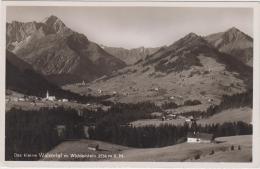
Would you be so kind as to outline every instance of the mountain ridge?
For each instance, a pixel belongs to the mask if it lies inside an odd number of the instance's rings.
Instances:
[[[120,68],[123,68],[127,64],[103,50],[100,46],[93,42],[89,41],[85,35],[75,32],[66,26],[61,20],[54,16],[51,16],[44,20],[44,23],[30,22],[26,23],[16,22],[11,22],[15,24],[7,23],[7,49],[15,53],[20,58],[33,66],[36,71],[41,73],[47,77],[52,76],[60,76],[66,78],[56,82],[55,78],[49,79],[57,84],[80,82],[81,80],[90,81]],[[74,80],[68,79],[64,75],[75,76]]]
[[[209,35],[205,37],[204,37],[207,41],[219,50],[219,51],[233,56],[244,63],[252,67],[253,65],[253,38],[234,27],[233,27],[225,31]]]
[[[104,45],[100,45],[103,49],[112,55],[123,61],[129,65],[135,64],[137,62],[152,54],[161,48],[162,47],[140,47],[136,48],[126,49],[122,47],[109,47]]]
[[[111,100],[118,102],[123,102],[130,103],[134,102],[150,101],[160,105],[164,102],[174,102],[178,105],[183,105],[186,100],[199,100],[202,104],[190,107],[182,107],[175,110],[179,113],[190,111],[204,111],[212,105],[218,105],[221,101],[223,95],[234,95],[252,89],[252,68],[233,56],[221,52],[202,37],[193,33],[191,33],[174,42],[170,45],[162,48],[139,62],[119,70],[108,76],[103,77],[89,83],[84,87],[79,88],[74,85],[63,86],[66,89],[83,94],[88,94],[99,95],[98,91],[102,91],[103,94],[110,94],[115,96]]]

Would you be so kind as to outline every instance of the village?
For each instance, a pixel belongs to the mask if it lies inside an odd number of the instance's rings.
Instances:
[[[54,95],[51,95],[47,89],[45,97],[41,97],[26,95],[11,91],[7,91],[6,98],[5,97],[6,105],[6,109],[8,110],[12,108],[18,108],[30,110],[31,109],[36,109],[36,110],[43,107],[53,108],[62,106],[65,107],[69,107],[80,110],[83,109],[87,109],[93,111],[97,111],[99,107],[100,108],[106,110],[110,107],[102,105],[101,104],[93,103],[88,103],[84,104],[80,103],[75,100],[70,100],[66,98],[58,98]]]

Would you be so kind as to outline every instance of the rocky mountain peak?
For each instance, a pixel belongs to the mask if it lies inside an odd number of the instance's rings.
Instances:
[[[209,45],[206,40],[202,37],[192,32],[188,34],[171,45],[170,46],[171,49],[175,49],[173,50],[186,46],[184,47],[189,48],[191,47],[204,45],[209,46]]]
[[[61,22],[63,21],[56,16],[52,15],[50,16],[45,19],[44,20],[43,22],[46,26],[47,33],[62,33],[66,31],[67,30],[69,29],[66,26],[63,22]]]
[[[252,38],[235,27],[233,27],[223,32],[221,32],[209,35],[204,38],[209,42],[209,43],[220,51],[227,54],[234,56],[237,59],[250,66],[252,66],[253,62],[253,40]]]
[[[48,25],[50,25],[51,23],[51,25],[57,21],[58,20],[62,21],[56,16],[52,15],[50,16],[45,18],[42,22]]]
[[[204,41],[204,39],[200,36],[195,33],[192,32],[188,34],[182,39],[188,41],[199,40],[200,41]]]
[[[229,32],[235,32],[233,33],[242,32],[240,30],[235,27],[232,27],[226,31]]]
[[[242,32],[238,29],[234,27],[233,27],[229,29],[224,33],[223,37],[224,35],[224,40],[228,41],[229,42],[238,41],[236,40],[250,39],[250,37]]]

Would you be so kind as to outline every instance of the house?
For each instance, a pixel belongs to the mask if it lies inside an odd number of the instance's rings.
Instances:
[[[170,99],[173,100],[176,98],[173,96],[171,96]]]
[[[62,99],[62,102],[68,102],[68,99],[64,99],[66,98]]]
[[[163,114],[160,112],[154,112],[150,114],[152,115],[151,116],[155,118],[161,118]]]
[[[188,118],[187,119],[186,117],[185,122],[191,122],[192,120]]]
[[[18,101],[25,101],[25,98],[18,98]]]
[[[56,128],[57,133],[58,137],[60,137],[64,138],[65,136],[66,126],[64,125],[57,125]]]
[[[166,120],[166,117],[164,116],[162,116],[161,120],[164,121]]]
[[[159,89],[160,88],[156,87],[155,86],[154,91],[159,91]]]
[[[208,102],[212,102],[214,100],[210,98],[209,97]]]
[[[169,120],[176,119],[177,116],[174,114],[170,114],[166,116],[166,119]]]
[[[89,144],[88,147],[88,149],[94,151],[98,151],[99,149],[99,144]]]
[[[213,134],[204,133],[196,132],[188,132],[187,137],[187,142],[190,143],[212,143],[213,139],[214,141]]]
[[[112,94],[115,95],[118,93],[115,91],[113,91]]]

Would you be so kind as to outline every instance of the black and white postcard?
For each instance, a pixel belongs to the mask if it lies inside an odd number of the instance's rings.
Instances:
[[[1,77],[4,87],[1,117],[3,132],[3,159],[6,164],[37,161],[41,164],[51,164],[58,161],[87,165],[91,162],[99,163],[106,162],[115,165],[119,162],[124,162],[131,166],[131,162],[144,162],[148,166],[153,167],[151,162],[164,162],[159,164],[184,165],[217,164],[234,164],[234,166],[257,164],[257,146],[255,140],[259,139],[255,132],[259,127],[259,107],[255,99],[259,99],[259,90],[254,86],[259,84],[259,55],[254,54],[259,51],[259,33],[256,18],[258,13],[257,3],[242,2],[238,3],[212,3],[130,2],[84,2],[79,3],[67,2],[60,3],[48,2],[22,2],[6,1],[3,5],[4,12],[1,32],[4,38],[0,65],[5,65]],[[58,163],[64,166],[67,163]]]

